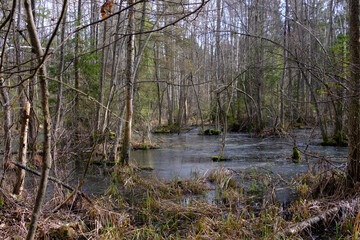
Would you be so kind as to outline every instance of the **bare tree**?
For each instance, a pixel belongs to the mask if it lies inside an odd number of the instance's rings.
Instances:
[[[39,39],[34,20],[31,5],[29,0],[24,0],[24,4],[27,20],[27,26],[29,34],[31,44],[33,48],[38,59],[39,67],[39,76],[42,99],[41,103],[42,107],[43,117],[43,139],[42,172],[37,195],[32,215],[29,229],[26,240],[31,240],[35,238],[35,234],[38,220],[40,212],[46,192],[50,168],[51,168],[51,121],[49,109],[49,103],[48,99],[49,97],[47,77],[46,68],[45,62],[47,53],[49,48],[47,47],[45,52],[44,52]],[[52,35],[48,44],[49,47],[52,40],[55,36],[59,26],[65,14],[66,4],[67,6],[67,0],[65,0],[63,4],[61,15],[59,19]]]
[[[127,32],[128,36],[127,45],[127,53],[126,76],[126,105],[125,122],[124,133],[121,152],[121,163],[124,165],[128,165],[130,156],[131,144],[131,132],[133,112],[134,83],[135,75],[134,71],[135,55],[135,38],[134,34],[135,30],[135,14],[133,5],[135,0],[128,0],[128,5],[130,6],[128,10],[128,23]]]

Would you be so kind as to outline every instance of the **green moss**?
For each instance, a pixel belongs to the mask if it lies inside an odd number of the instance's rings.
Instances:
[[[159,148],[159,146],[155,144],[149,143],[132,143],[132,149],[135,150],[142,150],[157,149]]]
[[[152,171],[155,169],[149,166],[147,167],[142,167],[139,169],[146,171]]]
[[[109,138],[112,140],[116,138],[116,133],[111,131],[110,129],[109,134]]]
[[[322,146],[339,146],[344,147],[348,146],[347,142],[344,138],[342,133],[336,132],[331,139],[325,138],[323,138],[323,141],[321,143]]]
[[[175,130],[179,129],[174,125],[163,125],[165,126],[160,126],[156,127],[153,131],[153,133],[172,133],[177,131]]]
[[[214,156],[210,158],[214,161],[226,161],[226,157],[225,159],[222,155],[220,158],[218,156]]]
[[[325,139],[327,140],[323,140],[321,143],[322,146],[337,146],[337,142],[333,139]]]
[[[332,138],[337,144],[337,146],[345,147],[349,145],[348,144],[346,140],[345,141],[344,136],[342,132],[338,132],[334,134]]]
[[[136,150],[148,150],[149,148],[149,146],[145,144],[140,144],[142,145],[133,146],[133,149]]]
[[[115,165],[115,161],[105,161],[105,159],[103,158],[99,159],[97,159],[90,162],[91,165],[103,166],[107,165],[105,166],[113,166]]]
[[[213,130],[213,135],[220,135],[221,134],[221,130]]]
[[[292,158],[294,162],[299,162],[301,160],[301,156],[299,151],[297,147],[296,146],[294,147],[293,148]]]
[[[203,133],[205,135],[220,135],[221,134],[221,130],[211,129],[205,129]]]

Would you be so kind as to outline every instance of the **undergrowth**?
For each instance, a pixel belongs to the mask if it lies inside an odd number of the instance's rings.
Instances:
[[[301,239],[314,235],[317,229],[322,229],[323,235],[327,228],[336,239],[356,239],[360,230],[360,202],[355,191],[349,191],[346,187],[346,180],[344,172],[327,161],[322,160],[307,173],[300,175],[293,180],[292,185],[299,192],[299,199],[293,202],[286,208],[276,201],[274,177],[267,174],[254,171],[246,173],[223,168],[213,169],[209,174],[199,175],[189,179],[179,179],[175,177],[172,181],[161,181],[143,174],[137,166],[117,168],[114,172],[111,185],[103,196],[94,199],[91,204],[78,197],[57,213],[52,213],[52,209],[64,200],[67,194],[58,191],[51,200],[46,203],[39,225],[38,238],[43,239]],[[0,221],[10,228],[0,230],[0,234],[12,234],[20,239],[26,236],[26,226],[31,209],[32,198],[29,196],[20,200],[2,192],[0,201],[3,214]],[[312,224],[305,229],[298,227],[317,216],[338,207],[336,214],[316,224],[316,230]],[[211,191],[215,192],[215,198],[208,199],[207,194]]]

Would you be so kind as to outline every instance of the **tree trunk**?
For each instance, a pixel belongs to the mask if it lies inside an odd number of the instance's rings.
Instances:
[[[121,110],[120,119],[118,119],[116,134],[116,138],[115,138],[111,154],[109,160],[116,163],[118,161],[119,157],[118,151],[122,135],[123,123],[124,123],[123,119],[125,111],[125,104],[122,104]]]
[[[29,136],[28,142],[31,149],[31,157],[36,153],[37,137],[38,133],[38,129],[36,126],[36,120],[35,111],[33,107],[34,105],[35,99],[35,84],[31,84],[37,82],[36,76],[33,77],[35,78],[30,79],[29,82],[28,86],[29,90],[29,99],[31,107],[30,111],[29,130]],[[34,22],[35,25],[36,23],[36,17],[35,0],[31,0],[31,6]],[[33,62],[31,62],[31,68],[35,67]],[[31,74],[33,73],[32,71]]]
[[[285,3],[285,16],[283,34],[283,47],[284,45],[283,52],[283,68],[281,81],[280,88],[280,120],[281,128],[284,128],[285,126],[285,113],[284,109],[285,109],[284,97],[285,93],[284,89],[285,83],[286,70],[287,64],[287,53],[286,49],[287,45],[287,25],[288,21],[286,17],[288,17],[288,0],[286,0]]]
[[[5,119],[3,123],[4,125],[4,155],[2,163],[3,171],[1,180],[0,184],[1,188],[3,188],[5,178],[8,167],[9,168],[12,156],[12,132],[11,127],[12,123],[11,114],[11,102],[9,97],[9,93],[7,88],[2,88],[0,89],[3,102],[3,108],[5,116]],[[3,84],[4,79],[2,79],[1,77],[0,82],[0,88]]]
[[[216,3],[217,14],[216,23],[215,46],[216,64],[216,68],[215,89],[214,88],[215,95],[215,99],[214,97],[215,103],[215,127],[217,130],[220,129],[219,118],[220,118],[221,110],[219,113],[219,108],[221,108],[220,95],[216,89],[217,89],[220,83],[222,78],[221,63],[221,58],[220,53],[221,55],[220,42],[220,38],[221,18],[221,0],[217,0]]]
[[[157,43],[155,43],[154,48],[154,59],[155,77],[157,90],[157,94],[158,112],[158,126],[161,126],[162,122],[162,98],[160,80],[160,70],[158,62],[160,60],[159,53],[159,47]]]
[[[79,70],[80,72],[79,65],[79,47],[80,37],[80,33],[78,30],[75,34],[75,43],[74,70],[74,85],[75,89],[79,89]],[[75,26],[80,26],[81,17],[82,13],[81,8],[82,10],[82,0],[78,0],[78,6],[76,20]],[[77,116],[77,114],[79,111],[79,95],[76,91],[75,93],[75,97],[74,102],[75,102],[74,107],[75,116]],[[77,128],[76,124],[77,120],[77,117],[75,117],[75,128]]]
[[[124,135],[122,144],[121,157],[121,161],[122,165],[128,165],[130,156],[131,144],[131,133],[133,110],[133,105],[134,83],[134,73],[135,51],[135,36],[133,35],[135,31],[135,16],[134,7],[130,5],[134,4],[134,0],[128,0],[129,9],[128,18],[128,28],[127,33],[129,34],[128,38],[127,47],[127,56],[126,77],[127,81],[126,90],[126,109],[125,120]]]
[[[120,52],[123,48],[124,41],[123,39],[119,40],[117,36],[120,34],[122,19],[120,13],[118,16],[116,27],[115,37],[114,38],[115,42],[113,43],[112,56],[111,80],[110,85],[110,89],[108,94],[104,116],[103,127],[102,125],[101,131],[104,132],[109,121],[110,121],[109,110],[111,104],[114,98],[115,93],[117,89],[118,81],[118,69],[119,63],[121,59],[120,54]]]
[[[102,117],[102,113],[104,98],[105,79],[106,75],[107,59],[107,52],[106,41],[107,21],[104,21],[103,36],[103,40],[102,38],[103,44],[103,48],[101,54],[101,66],[100,85],[98,101],[101,104],[97,104],[96,126],[96,130],[102,133],[101,125],[102,121],[101,122]]]
[[[29,117],[30,111],[30,102],[26,101],[22,112],[21,121],[21,129],[19,147],[19,151],[18,162],[23,165],[27,165],[27,144],[28,126],[30,115]],[[13,194],[20,195],[22,192],[24,184],[25,176],[25,170],[18,168],[17,171],[16,178],[16,182],[13,190]]]
[[[354,181],[360,181],[360,132],[359,123],[360,119],[359,112],[360,106],[359,102],[360,84],[360,63],[359,38],[360,37],[359,30],[360,25],[359,20],[359,0],[349,0],[349,33],[350,55],[350,71],[349,92],[351,97],[349,100],[349,114],[348,118],[349,124],[348,131],[349,140],[348,157],[348,176]]]
[[[50,116],[48,100],[49,96],[47,79],[46,74],[46,67],[44,62],[39,69],[39,76],[42,100],[41,102],[43,115],[43,145],[42,168],[42,172],[37,195],[32,214],[28,233],[26,239],[30,240],[34,239],[36,231],[37,225],[38,220],[45,195],[47,186],[49,173],[51,166],[51,120]],[[47,57],[44,54],[36,28],[34,21],[31,7],[30,0],[24,0],[25,11],[27,18],[27,26],[29,34],[31,44],[40,64],[42,58]],[[59,22],[60,22],[65,12],[65,7],[67,3],[67,0],[64,0],[62,12]],[[58,24],[54,31],[54,34],[57,30]]]
[[[54,161],[56,161],[57,155],[57,149],[56,147],[58,139],[58,135],[60,126],[61,114],[62,108],[63,88],[63,81],[64,61],[64,51],[65,47],[63,43],[60,49],[60,53],[59,74],[59,78],[57,99],[56,106],[56,113],[54,127],[53,132],[54,130],[54,138],[53,157]],[[62,25],[60,41],[64,42],[65,38],[66,18],[66,12],[62,23]]]
[[[97,32],[98,24],[92,24],[90,27],[90,42],[91,50],[93,50],[97,49]],[[97,1],[95,0],[91,0],[91,15],[90,22],[92,23],[98,20],[98,8]]]

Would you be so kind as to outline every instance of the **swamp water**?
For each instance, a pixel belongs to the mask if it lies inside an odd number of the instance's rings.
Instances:
[[[188,132],[177,134],[153,134],[152,141],[160,145],[161,149],[145,150],[139,150],[131,152],[131,160],[136,163],[141,167],[150,167],[154,169],[153,171],[143,171],[147,174],[155,176],[161,179],[170,180],[189,178],[195,175],[200,176],[207,174],[213,169],[222,168],[231,169],[238,173],[236,181],[240,181],[244,176],[258,174],[268,174],[275,181],[279,182],[279,174],[285,181],[289,181],[298,174],[307,171],[309,166],[302,153],[303,160],[299,163],[294,163],[291,158],[293,143],[295,138],[299,149],[303,151],[309,142],[310,144],[306,150],[313,155],[329,159],[335,164],[342,164],[346,162],[347,148],[341,147],[325,147],[320,145],[320,132],[316,131],[309,141],[311,130],[294,130],[291,137],[269,137],[263,138],[253,137],[249,134],[237,133],[228,133],[227,136],[224,156],[229,161],[215,162],[210,157],[217,156],[221,145],[222,136],[210,136],[198,135],[199,129],[194,129]],[[101,194],[106,190],[110,183],[110,179],[109,174],[104,173],[96,166],[92,166],[86,178],[84,186],[82,187],[83,191],[89,194]],[[275,189],[277,201],[286,204],[294,199],[293,191],[284,183],[279,183]],[[79,167],[75,169],[75,178],[80,178],[84,167]],[[216,197],[216,191],[209,191],[205,198],[212,199]],[[308,162],[313,165],[318,158],[308,157]],[[252,184],[250,181],[244,184]],[[73,185],[77,185],[75,180]]]

